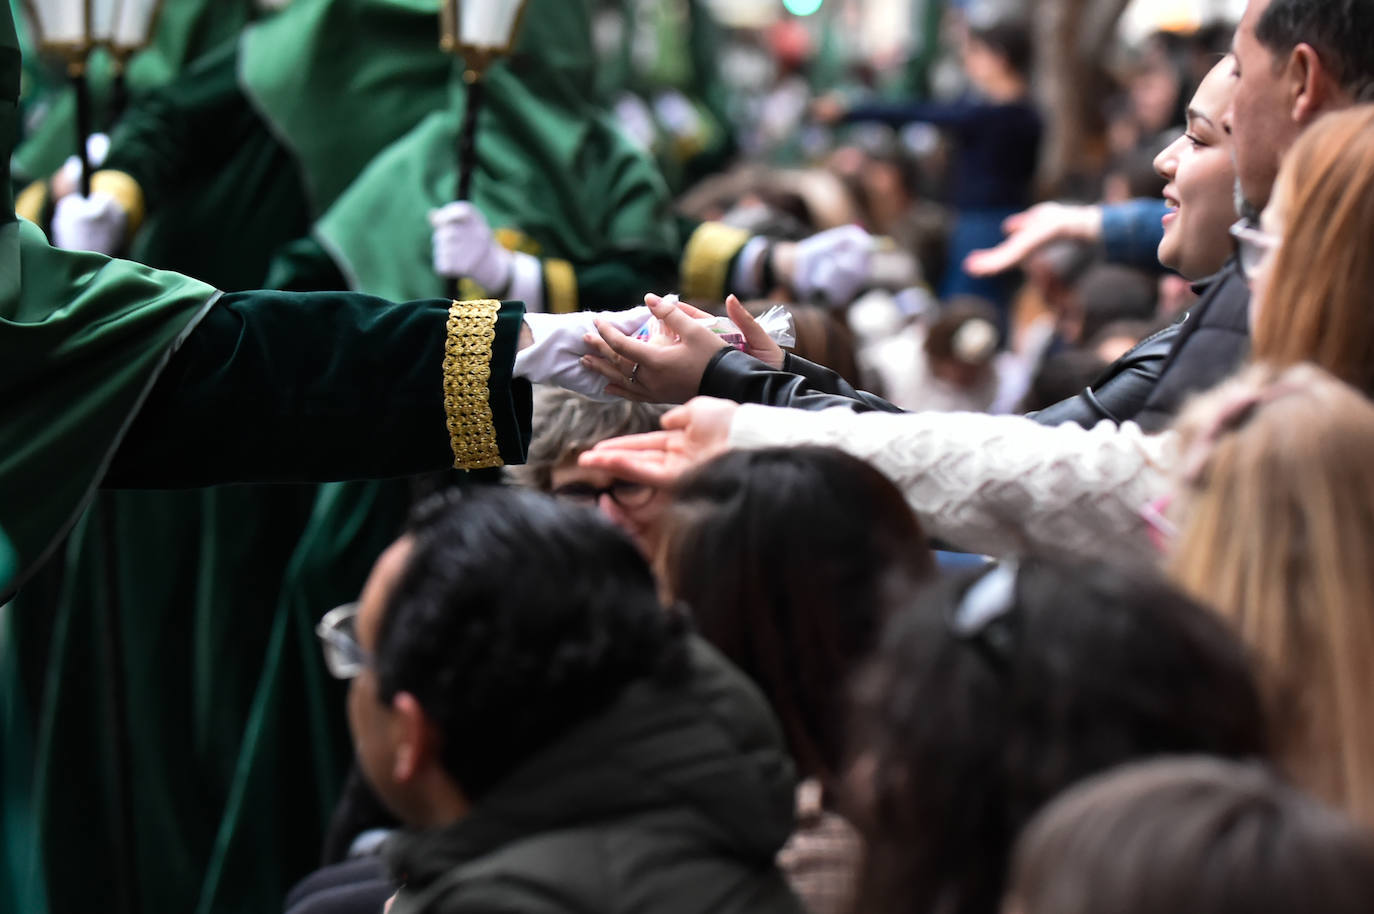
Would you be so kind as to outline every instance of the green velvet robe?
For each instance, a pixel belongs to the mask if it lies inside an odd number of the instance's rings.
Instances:
[[[491,66],[484,79],[484,103],[479,116],[471,197],[504,245],[542,258],[545,268],[545,305],[551,311],[624,308],[639,303],[644,292],[670,283],[680,242],[668,192],[653,163],[623,136],[597,102],[589,0],[530,0],[511,56]],[[444,99],[427,117],[381,152],[322,215],[312,232],[354,289],[393,298],[425,297],[442,293],[444,282],[431,271],[431,230],[426,213],[455,199],[458,184],[457,147],[468,96],[461,60],[451,59],[443,79]]]
[[[286,888],[317,863],[319,838],[350,756],[343,724],[342,692],[323,671],[312,626],[328,607],[355,597],[370,563],[399,529],[409,500],[389,500],[390,515],[352,513],[355,523],[324,523],[334,506],[311,489],[285,488],[298,498],[244,498],[238,488],[221,488],[196,514],[169,494],[107,490],[82,517],[70,540],[5,610],[5,794],[26,799],[3,809],[13,872],[8,890],[17,910],[43,911],[37,898],[46,893],[54,910],[81,910],[127,892],[146,910],[259,910],[278,906]],[[233,293],[217,299],[166,366],[105,466],[105,489],[404,475],[441,469],[454,461],[440,368],[445,357],[448,302],[391,303],[349,293],[259,293]],[[509,381],[521,311],[515,304],[496,316],[487,401],[501,461],[518,462],[528,441],[528,386]],[[306,522],[317,522],[315,536],[300,539]],[[0,446],[11,440],[8,420],[0,428]]]
[[[28,583],[13,615],[25,650],[13,667],[9,735],[33,732],[24,716],[37,708],[36,743],[7,781],[35,800],[6,810],[14,848],[33,847],[13,868],[25,887],[49,892],[56,911],[103,905],[102,892],[130,893],[150,910],[261,910],[278,908],[284,888],[317,862],[319,839],[348,759],[339,694],[321,668],[311,626],[330,605],[355,597],[370,563],[399,528],[410,498],[392,497],[385,513],[339,500],[319,487],[274,485],[173,492],[101,492],[53,563]],[[406,0],[296,0],[289,9],[193,64],[184,79],[139,99],[116,131],[107,167],[129,173],[143,187],[149,216],[133,250],[149,262],[211,278],[220,288],[252,288],[260,283],[271,250],[309,226],[312,202],[323,206],[381,144],[436,106],[423,92],[429,72],[410,58],[423,53],[447,73],[451,61],[437,51],[435,10]],[[252,335],[224,335],[243,344],[212,355],[221,360],[284,340],[317,341],[322,360],[310,388],[329,392],[326,428],[302,425],[300,413],[265,429],[261,409],[284,400],[278,383],[245,400],[242,380],[228,399],[201,396],[189,413],[168,418],[180,429],[177,446],[204,424],[207,444],[183,452],[186,465],[233,474],[182,478],[156,459],[165,448],[144,449],[115,476],[119,485],[185,485],[265,479],[243,471],[255,456],[316,455],[320,464],[267,474],[271,482],[395,476],[442,468],[449,445],[438,420],[439,459],[397,463],[393,453],[420,453],[377,420],[411,415],[416,397],[390,379],[391,401],[375,404],[366,430],[337,425],[390,370],[374,340],[346,351],[338,334],[319,335],[341,318],[339,301],[369,301],[372,311],[353,309],[352,319],[376,334],[397,306],[356,297],[269,300],[283,317],[266,325],[243,318]],[[116,662],[100,649],[103,619],[125,619],[126,700],[120,704],[136,737],[125,790],[97,702]],[[324,72],[330,96],[306,107],[326,121],[283,122],[300,100],[297,81],[305,71]],[[78,859],[65,849],[132,846],[126,857],[104,853],[94,875],[67,869]],[[498,438],[508,461],[519,460],[525,435],[497,409]],[[137,822],[131,841],[115,800],[132,793]],[[443,341],[444,311],[428,308],[429,339]],[[82,772],[74,786],[41,775],[55,766]],[[364,129],[332,100],[374,111]],[[310,145],[322,123],[332,123],[332,151]],[[503,317],[497,340],[513,353],[514,323]],[[130,480],[129,464],[159,467],[153,480]],[[416,342],[392,344],[434,371]],[[219,440],[208,434],[228,419],[239,435]],[[409,482],[394,482],[380,489],[409,494]],[[336,141],[342,123],[351,129],[347,145]],[[239,312],[218,306],[209,318]],[[42,911],[30,894],[23,909]],[[91,670],[75,680],[63,671]]]
[[[0,909],[32,912],[101,909],[132,903],[145,910],[258,910],[277,905],[287,883],[315,861],[314,839],[332,800],[330,778],[344,766],[338,698],[325,687],[310,630],[322,607],[301,605],[295,614],[277,612],[275,568],[258,563],[257,541],[313,511],[315,504],[284,503],[227,543],[209,544],[180,516],[160,525],[144,505],[134,522],[119,492],[83,513],[99,484],[137,487],[396,476],[444,467],[459,453],[488,462],[519,459],[528,440],[528,389],[510,380],[521,306],[454,315],[446,301],[396,304],[348,293],[302,296],[265,293],[221,294],[205,283],[121,261],[52,249],[35,227],[0,218],[0,527],[13,539],[19,570],[0,592],[2,602],[21,584],[21,595],[0,608],[0,797]],[[0,21],[0,152],[7,163],[16,133],[19,57],[11,20]],[[489,335],[482,390],[458,385],[446,396],[447,342],[455,334]],[[443,426],[454,410],[490,417],[490,443],[456,443]],[[218,576],[182,563],[200,547],[214,554]],[[377,552],[360,535],[342,544],[358,551],[357,568]],[[332,586],[356,595],[353,582],[330,580]]]

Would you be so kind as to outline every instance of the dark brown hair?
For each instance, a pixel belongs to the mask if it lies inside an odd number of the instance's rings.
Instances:
[[[1241,758],[1268,754],[1263,705],[1244,648],[1221,619],[1152,574],[1096,564],[1040,560],[1023,560],[1007,585],[1005,569],[939,580],[892,617],[873,659],[856,678],[850,769],[843,779],[847,801],[841,806],[865,837],[866,857],[857,910],[870,914],[997,914],[1015,836],[1043,805],[1074,782],[1125,762],[1162,754],[1209,753]]]
[[[1196,757],[1168,759],[1128,766],[1086,781],[1065,794],[1033,820],[1017,844],[1011,894],[1023,914],[1154,914],[1185,911],[1196,914],[1364,914],[1374,907],[1374,837],[1352,821],[1288,786],[1263,766]]]
[[[730,452],[704,465],[682,483],[667,514],[660,568],[669,595],[689,606],[702,635],[751,676],[774,707],[802,774],[825,777],[836,772],[842,749],[845,682],[853,667],[868,654],[881,627],[884,590],[890,578],[908,585],[933,573],[933,561],[920,525],[894,485],[870,465],[833,449],[804,448]]]

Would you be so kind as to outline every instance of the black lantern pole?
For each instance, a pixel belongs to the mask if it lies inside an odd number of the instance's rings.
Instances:
[[[526,0],[445,0],[441,10],[441,50],[462,57],[465,67],[463,76],[466,87],[465,108],[457,146],[458,175],[455,200],[470,201],[474,174],[476,170],[476,144],[479,114],[484,102],[486,72],[492,64],[510,53],[524,13]],[[459,297],[459,279],[448,279],[445,292],[452,300]]]
[[[103,0],[107,3],[114,2],[109,29],[105,44],[113,63],[113,80],[110,123],[117,121],[127,105],[128,95],[126,74],[129,60],[150,43],[162,10],[163,0]]]

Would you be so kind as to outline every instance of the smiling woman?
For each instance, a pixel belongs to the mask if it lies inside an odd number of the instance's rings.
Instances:
[[[1232,61],[1228,58],[1218,63],[1200,84],[1187,111],[1187,131],[1159,154],[1155,161],[1156,170],[1169,181],[1163,193],[1172,210],[1164,218],[1165,235],[1158,248],[1159,262],[1189,278],[1198,279],[1220,271],[1232,251],[1226,230],[1236,217],[1233,195],[1235,177],[1231,136],[1222,126],[1222,119],[1234,93],[1235,81]]]

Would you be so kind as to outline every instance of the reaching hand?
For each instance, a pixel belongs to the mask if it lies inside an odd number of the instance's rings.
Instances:
[[[1057,240],[1076,240],[1094,243],[1101,239],[1102,213],[1098,206],[1042,203],[1007,218],[1001,227],[1008,238],[993,248],[971,252],[964,260],[963,267],[970,276],[981,277],[997,275],[1019,266],[1042,246]]]
[[[716,334],[695,322],[695,318],[711,316],[688,304],[668,302],[658,295],[648,294],[644,299],[652,313],[679,339],[675,342],[646,342],[634,339],[620,329],[602,322],[596,325],[601,336],[588,335],[586,342],[590,353],[582,359],[585,366],[598,373],[609,383],[604,390],[608,394],[640,402],[681,403],[696,393],[707,364],[717,351],[727,344]]]
[[[69,250],[93,251],[112,256],[123,246],[128,220],[127,215],[114,198],[107,193],[95,192],[89,197],[73,194],[64,197],[57,203],[52,220],[53,245]]]
[[[736,296],[730,295],[726,300],[727,315],[745,336],[746,344],[745,352],[776,370],[782,370],[785,354],[783,349],[767,332],[755,318],[742,304]]]
[[[846,307],[869,281],[874,239],[863,229],[854,225],[846,225],[820,232],[797,243],[791,286],[803,300],[819,294],[832,307]]]
[[[663,431],[610,439],[601,442],[578,457],[580,465],[604,470],[617,477],[657,487],[671,487],[687,471],[727,450],[730,427],[739,405],[729,401],[698,396],[685,405],[668,412],[662,419]]]
[[[649,294],[644,298],[651,310],[679,339],[673,343],[644,343],[612,329],[586,339],[591,352],[583,362],[610,382],[605,393],[643,402],[681,403],[696,393],[708,364],[725,343],[713,332],[695,323],[696,319],[713,316],[684,302],[665,302],[660,296]],[[745,336],[746,352],[778,370],[783,365],[784,351],[732,294],[727,300],[727,314]]]
[[[433,229],[432,240],[433,265],[436,273],[447,278],[469,278],[493,293],[502,293],[510,283],[513,254],[496,241],[485,217],[472,203],[459,201],[429,212],[429,220]]]
[[[577,312],[569,314],[526,313],[520,347],[516,355],[513,373],[532,382],[553,384],[598,400],[609,401],[602,376],[585,364],[583,357],[589,350],[586,340],[598,322],[632,334],[650,318],[648,308],[640,307],[620,312]]]

